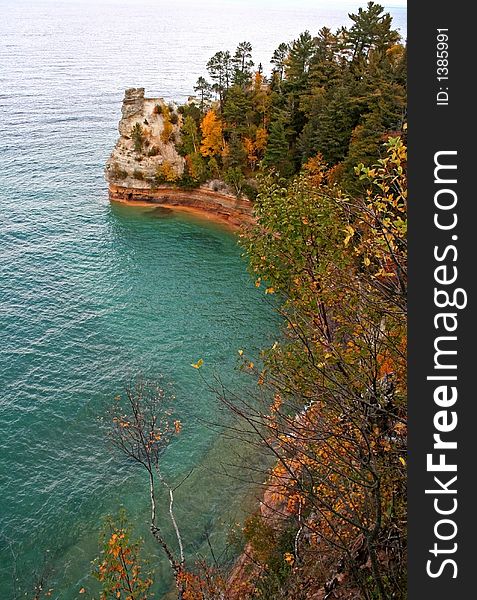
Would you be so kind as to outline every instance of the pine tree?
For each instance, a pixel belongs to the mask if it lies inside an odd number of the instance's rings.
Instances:
[[[351,63],[357,68],[363,68],[363,64],[367,61],[371,49],[376,49],[380,51],[384,51],[398,41],[400,37],[397,31],[391,29],[392,23],[392,16],[388,13],[384,13],[384,7],[371,1],[367,5],[366,9],[359,8],[356,14],[350,13],[349,17],[353,23],[352,27],[346,32],[345,38],[352,54],[351,59]]]
[[[212,98],[212,85],[202,76],[198,78],[198,79],[194,87],[194,91],[199,93],[200,99],[200,109],[201,113],[205,113],[204,112],[205,103]]]
[[[265,153],[262,163],[264,167],[274,169],[282,176],[287,176],[291,174],[293,170],[293,166],[289,158],[289,146],[283,121],[280,119],[275,121],[271,124],[267,147]]]
[[[250,92],[238,85],[233,85],[229,90],[223,108],[223,114],[227,127],[227,131],[233,131],[244,132],[251,124],[253,117],[253,113]]]
[[[321,152],[326,162],[334,166],[346,157],[352,132],[359,119],[359,112],[354,104],[350,85],[342,81],[339,86],[330,90],[324,98],[321,110],[317,112],[311,126],[312,130],[309,152],[309,156]]]
[[[237,133],[233,133],[229,141],[227,155],[224,164],[225,168],[238,168],[241,170],[245,167],[247,160],[247,154],[244,145],[242,141]]]
[[[275,65],[275,71],[278,75],[281,82],[284,76],[285,70],[286,60],[288,56],[289,50],[289,45],[286,43],[281,43],[278,47],[274,52],[271,61],[271,63]]]
[[[315,50],[310,62],[309,79],[311,87],[328,87],[336,81],[342,74],[343,70],[343,66],[340,62],[339,55],[339,42],[337,36],[333,34],[329,28],[323,27],[318,33],[315,43]]]
[[[243,42],[238,45],[233,58],[234,72],[233,79],[233,83],[237,85],[245,86],[250,82],[252,74],[252,68],[254,64],[252,60],[252,46],[250,42]]]
[[[309,69],[314,52],[315,44],[313,39],[309,31],[305,31],[292,43],[286,61],[286,70],[285,70],[287,81],[294,84],[295,87],[302,88],[306,85]]]
[[[355,168],[358,164],[362,164],[367,167],[373,164],[380,153],[380,149],[383,145],[385,141],[385,128],[382,115],[376,110],[363,116],[360,124],[355,127],[352,133],[348,151],[346,159],[343,165],[343,179],[347,188],[353,190],[361,190],[362,186],[355,174]]]
[[[231,83],[233,72],[233,67],[232,58],[229,51],[219,51],[207,62],[207,69],[212,80],[215,82],[212,88],[218,95],[222,106],[224,101],[225,95]]]

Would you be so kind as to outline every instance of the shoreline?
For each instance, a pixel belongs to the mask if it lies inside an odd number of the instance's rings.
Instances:
[[[210,221],[224,224],[232,230],[237,230],[244,226],[253,224],[255,220],[253,216],[253,204],[248,198],[239,198],[209,189],[204,187],[191,190],[180,189],[172,187],[146,188],[125,187],[109,182],[109,198],[111,202],[115,202],[130,206],[143,207],[160,207],[189,213]]]
[[[172,211],[185,213],[193,215],[199,219],[219,224],[224,226],[234,232],[238,232],[243,225],[231,220],[226,217],[208,210],[192,206],[188,206],[168,203],[146,201],[144,200],[130,200],[114,198],[109,197],[110,202],[115,204],[127,206],[135,208],[164,208]]]

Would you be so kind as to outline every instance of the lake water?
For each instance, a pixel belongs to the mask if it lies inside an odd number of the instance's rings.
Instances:
[[[0,0],[0,253],[0,598],[8,600],[30,590],[36,572],[46,559],[54,598],[77,598],[80,587],[89,588],[90,561],[97,553],[97,538],[103,516],[125,504],[134,522],[146,522],[145,480],[106,445],[102,415],[129,378],[141,374],[154,378],[161,376],[176,396],[175,407],[185,429],[165,454],[166,471],[172,479],[197,468],[179,493],[178,510],[190,552],[202,547],[207,534],[218,547],[224,544],[226,524],[240,518],[245,484],[223,477],[219,471],[232,460],[233,448],[203,422],[220,420],[220,405],[189,364],[203,357],[207,376],[219,373],[227,385],[236,390],[249,383],[234,370],[239,347],[253,354],[278,336],[278,323],[272,307],[250,281],[234,236],[220,226],[177,213],[165,216],[153,211],[109,205],[102,167],[115,140],[124,88],[144,85],[147,94],[184,101],[211,54],[248,39],[253,43],[256,63],[262,62],[267,72],[270,55],[280,42],[291,40],[306,28],[315,33],[323,24],[333,28],[347,22],[346,14],[358,3],[279,1],[204,2],[160,1],[46,1]],[[405,8],[390,8],[398,26],[405,33]]]

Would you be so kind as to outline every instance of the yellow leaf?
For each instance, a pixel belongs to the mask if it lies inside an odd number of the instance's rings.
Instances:
[[[406,462],[404,458],[403,457],[399,457],[399,459],[402,465],[405,466],[406,466]]]
[[[294,563],[294,557],[291,553],[287,552],[284,554],[284,558],[285,560],[289,565],[293,565]]]
[[[200,369],[204,362],[202,359],[200,359],[196,362],[198,363],[192,363],[191,366],[196,369]]]
[[[244,353],[244,352],[241,348],[239,351],[238,349],[238,353],[241,357]]]
[[[345,229],[348,235],[346,237],[344,241],[344,245],[347,246],[350,240],[353,236],[355,232],[355,230],[349,225],[347,225]]]
[[[275,292],[275,291],[273,287],[270,287],[265,290],[266,295],[267,294],[274,294]]]

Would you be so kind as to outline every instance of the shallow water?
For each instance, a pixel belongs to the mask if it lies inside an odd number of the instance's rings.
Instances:
[[[345,23],[347,11],[358,5],[334,3],[331,11],[318,2],[229,2],[213,3],[102,1],[96,2],[3,0],[0,27],[0,252],[0,512],[0,598],[7,600],[31,584],[46,555],[56,598],[77,598],[80,586],[88,587],[89,562],[97,552],[97,539],[102,517],[123,503],[136,523],[145,523],[146,509],[143,477],[107,446],[101,416],[128,379],[140,373],[153,379],[161,374],[176,396],[175,407],[185,429],[165,454],[166,471],[172,479],[197,468],[178,494],[178,511],[190,551],[203,547],[208,534],[217,548],[223,547],[226,525],[240,517],[246,485],[223,477],[221,467],[234,459],[235,448],[202,421],[220,419],[220,406],[190,364],[203,357],[209,377],[218,372],[233,390],[246,384],[234,370],[239,347],[254,354],[278,335],[277,319],[270,304],[251,283],[234,236],[221,226],[184,214],[109,205],[102,169],[114,141],[124,87],[144,85],[148,94],[181,100],[189,95],[209,56],[248,38],[256,48],[256,62],[266,63],[275,47],[304,30]],[[404,29],[404,9],[392,9]]]

